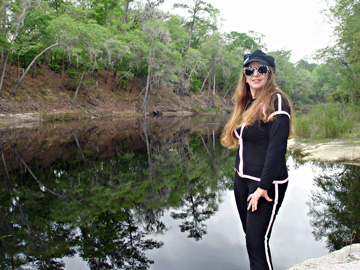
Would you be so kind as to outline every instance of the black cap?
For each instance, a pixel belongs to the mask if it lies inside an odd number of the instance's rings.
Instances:
[[[274,57],[270,55],[266,55],[265,53],[260,50],[256,50],[250,54],[246,54],[244,57],[243,66],[244,67],[248,64],[252,62],[260,62],[266,65],[272,67],[275,71],[275,59]]]

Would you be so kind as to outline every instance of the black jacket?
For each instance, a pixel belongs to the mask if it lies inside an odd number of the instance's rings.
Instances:
[[[275,98],[275,112],[271,114],[267,122],[258,122],[251,126],[245,126],[237,130],[237,136],[239,139],[239,149],[235,164],[235,168],[240,177],[252,179],[259,182],[259,187],[268,190],[274,181],[280,183],[288,181],[288,175],[285,156],[287,147],[287,142],[289,133],[290,117],[290,108],[285,99],[278,93],[272,97]],[[253,103],[251,102],[248,108]]]

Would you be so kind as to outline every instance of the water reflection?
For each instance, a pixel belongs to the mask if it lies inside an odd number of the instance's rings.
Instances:
[[[166,208],[174,209],[173,217],[182,220],[181,230],[188,233],[189,236],[199,240],[206,231],[205,221],[214,214],[218,206],[217,193],[225,184],[218,184],[218,180],[224,182],[228,178],[215,174],[219,171],[215,164],[222,164],[228,157],[227,151],[214,144],[215,137],[210,134],[220,133],[221,125],[203,123],[199,122],[195,127],[191,118],[146,119],[136,120],[130,119],[119,121],[87,122],[86,124],[24,130],[8,130],[2,132],[1,152],[3,181],[1,196],[1,243],[2,269],[12,269],[26,266],[38,269],[64,269],[63,257],[71,257],[76,254],[86,261],[90,269],[147,269],[153,261],[147,257],[145,251],[160,248],[164,243],[150,239],[150,233],[162,233],[167,230],[165,223],[160,220]],[[218,122],[212,118],[211,123]]]
[[[322,174],[315,178],[314,181],[319,190],[312,192],[312,196],[309,205],[310,209],[309,214],[312,219],[311,223],[314,229],[314,235],[316,239],[325,238],[329,250],[334,251],[352,243],[360,243],[360,212],[359,208],[360,188],[360,167],[356,166],[335,164],[325,164],[317,163],[323,170]]]
[[[224,121],[222,117],[213,116],[204,118],[200,117],[127,119],[118,119],[114,121],[97,121],[62,123],[54,125],[43,125],[37,128],[2,130],[0,141],[1,171],[0,216],[0,269],[13,269],[28,267],[35,269],[74,269],[75,261],[86,262],[86,269],[215,269],[248,269],[240,222],[233,200],[232,188],[234,152],[221,147],[218,140]],[[304,179],[296,179],[297,175],[304,177],[303,169],[308,170],[309,163],[303,163],[289,157],[290,174],[293,179],[272,235],[273,254],[278,269],[285,269],[307,258],[323,255],[321,247],[303,236],[312,232],[300,231],[311,226],[299,226],[299,212],[305,211],[302,223],[307,223],[306,216],[308,210],[305,203],[311,187],[314,173]],[[359,190],[359,168],[342,166],[331,168],[327,165],[314,164],[320,171],[337,173],[329,175],[329,181],[316,180],[320,188],[326,187],[330,200],[315,192],[310,207],[315,236],[339,239],[359,225],[359,213],[355,211]],[[346,230],[335,230],[333,224],[341,222]],[[329,208],[338,201],[337,212]],[[349,222],[348,212],[355,218]],[[311,245],[312,249],[306,248],[306,244]]]

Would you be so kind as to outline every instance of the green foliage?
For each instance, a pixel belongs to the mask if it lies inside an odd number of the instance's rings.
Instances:
[[[336,99],[332,97],[333,93],[337,91],[337,88],[339,84],[339,75],[337,71],[337,67],[332,62],[327,64],[321,64],[312,69],[312,74],[315,79],[313,86],[313,91],[312,98],[317,102],[324,102],[331,98],[335,102],[341,102],[341,99]]]
[[[334,139],[351,133],[357,120],[355,111],[348,107],[344,107],[338,103],[331,104],[321,104],[316,107],[305,114],[299,114],[298,112],[295,122],[295,135],[301,138],[312,139]]]
[[[296,66],[296,65],[290,62],[291,51],[278,51],[272,53],[276,60],[276,74],[275,72],[276,81],[279,86],[290,98],[295,105],[301,105],[299,104],[309,103],[312,86],[314,78],[309,70],[302,68],[300,64]],[[302,62],[305,63],[305,61]]]
[[[196,93],[197,92],[199,91],[202,85],[202,83],[199,79],[195,78],[193,78],[192,81],[191,90]]]
[[[78,84],[78,80],[79,76],[81,76],[82,71],[77,71],[73,69],[70,69],[66,71],[67,75],[68,75],[66,79],[65,80],[65,84],[64,84],[67,90],[74,91],[76,90]]]
[[[246,53],[249,53],[257,49],[260,47],[258,43],[248,34],[244,33],[240,33],[233,31],[231,33],[224,35],[226,36],[227,44],[226,48],[230,51],[236,51],[241,56]]]
[[[50,70],[55,71],[53,72],[59,73],[62,69],[62,67],[56,63],[50,63],[49,66]]]
[[[180,83],[190,87],[191,91],[196,92],[200,90],[204,81],[207,89],[214,89],[216,94],[226,94],[230,96],[238,81],[243,55],[257,49],[265,49],[263,34],[252,31],[245,33],[234,32],[222,33],[217,29],[220,21],[218,9],[205,1],[195,1],[191,3],[176,3],[174,7],[184,9],[190,16],[184,17],[163,12],[160,8],[163,1],[141,1],[136,6],[133,0],[124,1],[108,0],[101,0],[77,2],[55,1],[32,2],[23,9],[20,2],[4,1],[8,8],[4,14],[7,25],[0,34],[0,45],[3,52],[10,52],[9,61],[24,68],[45,48],[59,41],[60,46],[45,53],[36,61],[49,65],[50,69],[56,72],[68,69],[84,69],[89,73],[105,68],[126,76],[148,76],[149,89],[156,91],[156,87],[165,86],[170,91]],[[358,53],[360,46],[359,24],[360,18],[359,6],[355,0],[335,0],[329,11],[329,16],[339,22],[335,30],[339,42],[334,48],[325,48],[319,56],[322,64],[316,64],[302,58],[296,63],[290,63],[291,51],[278,50],[270,53],[275,56],[277,68],[276,79],[279,86],[289,95],[295,106],[299,106],[327,102],[353,103],[358,104],[360,97],[360,58]]]
[[[297,137],[304,138],[311,138],[311,121],[310,117],[302,116],[298,113],[296,115],[295,129],[295,133]]]
[[[346,92],[350,99],[344,101],[348,103],[353,103],[359,105],[360,99],[360,80],[358,75],[360,72],[360,59],[359,55],[360,41],[360,6],[357,0],[337,0],[332,2],[327,14],[332,22],[336,22],[335,30],[335,34],[337,38],[337,44],[332,47],[328,47],[320,51],[319,52],[319,57],[326,58],[328,62],[334,63],[337,67],[337,71],[339,78],[338,88],[339,92]]]
[[[10,46],[10,44],[7,39],[5,34],[4,33],[0,33],[0,48],[3,49],[8,49]]]

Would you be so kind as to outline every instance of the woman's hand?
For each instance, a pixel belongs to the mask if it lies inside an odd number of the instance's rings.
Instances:
[[[262,197],[264,197],[267,201],[271,202],[272,200],[268,195],[267,190],[261,189],[262,188],[257,188],[255,192],[250,195],[249,196],[247,200],[249,203],[247,210],[248,210],[252,209],[252,213],[253,212],[257,210],[258,200]]]

